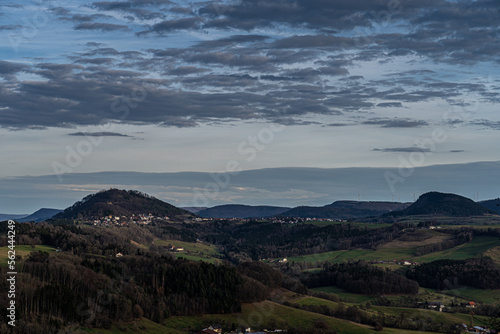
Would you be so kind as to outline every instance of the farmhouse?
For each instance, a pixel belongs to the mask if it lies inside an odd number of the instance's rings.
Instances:
[[[473,301],[468,301],[470,302],[466,303],[465,307],[468,308],[476,308],[477,304]]]
[[[428,302],[427,307],[429,309],[434,309],[440,311],[438,312],[442,312],[444,305],[443,306],[442,302],[430,301],[432,302]]]

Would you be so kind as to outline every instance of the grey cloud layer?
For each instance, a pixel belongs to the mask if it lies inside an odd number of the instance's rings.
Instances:
[[[243,171],[237,175],[230,175],[230,184],[215,193],[211,187],[214,182],[214,174],[197,172],[161,173],[109,172],[83,174],[69,174],[64,177],[64,182],[60,183],[55,176],[0,178],[0,188],[4,190],[0,195],[0,212],[33,212],[41,207],[51,207],[64,208],[87,195],[110,187],[141,190],[173,204],[181,206],[211,206],[230,203],[240,203],[254,205],[282,205],[286,206],[309,205],[326,205],[337,200],[356,199],[361,189],[361,200],[394,200],[395,196],[401,195],[401,201],[412,201],[414,192],[419,195],[429,191],[440,191],[457,193],[471,198],[476,195],[477,184],[481,184],[481,199],[497,198],[500,181],[498,177],[499,161],[464,164],[440,165],[415,168],[413,176],[398,184],[392,194],[384,174],[388,172],[398,175],[398,168],[340,168],[334,169],[312,168],[280,168]],[[470,173],[472,169],[481,173]]]
[[[38,63],[27,65],[6,61],[0,61],[0,120],[0,126],[14,128],[86,125],[94,125],[109,121],[187,127],[211,121],[262,119],[290,124],[311,124],[300,119],[309,114],[340,115],[346,117],[335,124],[359,123],[387,128],[414,128],[430,125],[411,114],[401,118],[367,117],[366,113],[388,108],[404,109],[406,104],[439,99],[458,99],[462,94],[473,93],[488,101],[499,101],[498,88],[487,88],[482,84],[465,84],[437,76],[431,70],[403,71],[384,80],[367,80],[360,76],[348,77],[359,62],[370,61],[389,62],[404,56],[422,57],[426,62],[447,64],[488,62],[497,63],[500,46],[498,20],[500,8],[497,2],[487,0],[451,2],[442,0],[406,1],[321,0],[273,1],[251,0],[195,3],[187,8],[167,0],[87,1],[83,7],[94,12],[87,14],[74,12],[74,8],[53,8],[52,13],[62,22],[69,22],[76,33],[96,32],[112,39],[115,33],[133,40],[157,40],[160,46],[169,35],[192,32],[221,35],[218,39],[194,42],[188,47],[160,47],[153,49],[117,49],[109,47],[105,43],[89,42],[85,51],[74,52],[65,63]],[[43,80],[31,81],[19,79],[20,72],[41,76]],[[11,25],[5,25],[3,29],[17,29]],[[227,37],[229,28],[235,34]]]

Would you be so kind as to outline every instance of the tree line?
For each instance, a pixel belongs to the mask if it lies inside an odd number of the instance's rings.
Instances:
[[[472,258],[465,260],[454,260],[444,259],[422,264],[408,270],[407,277],[418,282],[421,286],[429,288],[441,290],[457,288],[461,286],[468,286],[483,289],[500,289],[500,269],[491,258],[482,257],[480,258]]]
[[[336,286],[351,292],[369,295],[400,294],[417,294],[419,290],[419,285],[418,283],[392,271],[371,266],[367,263],[363,261],[358,262],[333,264],[325,263],[321,271],[309,274],[302,278],[302,282],[309,288],[329,286]]]

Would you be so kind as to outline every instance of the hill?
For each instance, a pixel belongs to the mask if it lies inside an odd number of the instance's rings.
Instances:
[[[390,211],[402,210],[411,205],[411,203],[392,202],[374,201],[348,201],[344,200],[342,201],[337,201],[333,203],[326,206],[327,207],[342,208],[349,209],[370,210],[376,212],[384,213]]]
[[[373,202],[351,201],[337,201],[333,203],[322,207],[302,206],[294,208],[281,214],[283,216],[306,218],[308,217],[313,218],[323,218],[340,219],[359,218],[373,216],[379,216],[385,213],[406,208],[410,203],[386,202]]]
[[[493,214],[494,212],[475,202],[470,199],[455,194],[435,192],[429,192],[420,196],[417,201],[404,210],[388,213],[385,215],[400,216],[428,215],[459,217],[480,216],[487,214]]]
[[[25,214],[1,214],[0,212],[0,221],[13,220],[17,220],[25,217],[29,215]]]
[[[26,217],[21,218],[16,220],[19,222],[39,222],[44,221],[51,218],[62,211],[62,210],[46,208],[43,208]]]
[[[198,215],[205,218],[260,218],[273,216],[278,215],[290,209],[289,207],[263,206],[234,205],[233,205],[223,205],[217,206],[199,211]]]
[[[181,207],[181,209],[188,211],[194,214],[197,214],[199,211],[207,209],[207,207]]]
[[[495,199],[489,200],[479,202],[477,203],[483,206],[492,211],[494,211],[499,214],[500,214],[500,198]]]
[[[143,214],[151,214],[155,216],[167,216],[171,218],[194,217],[192,213],[169,204],[149,195],[133,190],[128,190],[110,189],[89,195],[53,217],[55,219],[91,219],[95,217],[99,217],[111,215],[116,216],[129,216]]]

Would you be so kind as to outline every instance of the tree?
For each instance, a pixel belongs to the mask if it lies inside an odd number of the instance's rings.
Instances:
[[[329,328],[329,327],[325,320],[320,318],[319,318],[315,320],[314,325],[315,328],[324,330]]]
[[[500,303],[496,305],[495,309],[490,316],[487,322],[491,328],[497,331],[500,331]],[[497,300],[500,302],[500,301],[498,298]]]
[[[133,318],[138,319],[142,318],[144,314],[144,312],[142,308],[139,304],[135,304],[132,311]]]

